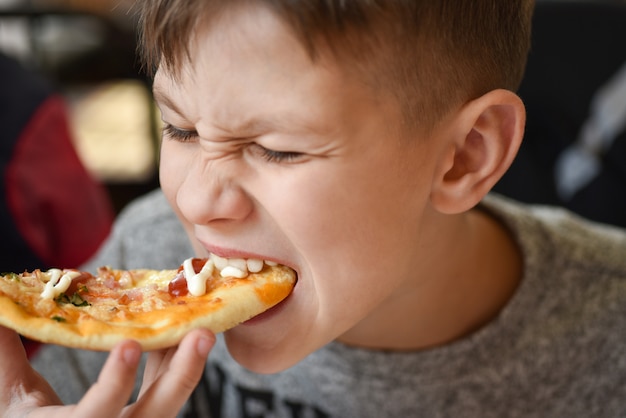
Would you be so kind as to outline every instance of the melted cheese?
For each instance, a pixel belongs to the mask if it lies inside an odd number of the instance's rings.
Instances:
[[[134,278],[134,283],[133,287],[138,288],[147,287],[151,285],[157,289],[166,290],[173,277],[176,275],[176,270],[143,270],[139,269],[135,271],[143,273]]]

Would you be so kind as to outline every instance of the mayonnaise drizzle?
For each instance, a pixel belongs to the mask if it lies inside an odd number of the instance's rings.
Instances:
[[[234,266],[229,265],[223,268],[220,273],[221,277],[230,277],[243,278],[248,276],[248,272],[247,270],[243,270],[239,268]]]
[[[212,275],[214,268],[214,263],[210,258],[198,273],[195,273],[192,262],[192,258],[188,258],[183,263],[183,267],[188,289],[189,293],[194,296],[200,296],[206,294],[206,285],[207,279]]]
[[[50,269],[47,273],[51,279],[47,282],[41,295],[42,299],[53,299],[57,297],[68,289],[73,279],[81,275],[81,273],[77,271],[69,271],[63,274],[63,272],[59,269]]]

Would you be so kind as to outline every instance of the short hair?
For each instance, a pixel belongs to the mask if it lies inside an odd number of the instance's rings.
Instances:
[[[382,87],[398,99],[408,125],[430,128],[453,107],[481,96],[491,90],[501,88],[516,91],[523,76],[530,43],[531,21],[535,0],[143,0],[140,5],[140,40],[141,52],[146,68],[153,73],[160,64],[176,74],[184,60],[190,60],[189,43],[198,24],[210,24],[210,17],[221,10],[243,2],[269,7],[291,27],[313,60],[321,51],[323,42],[342,63],[349,62],[375,87]]]

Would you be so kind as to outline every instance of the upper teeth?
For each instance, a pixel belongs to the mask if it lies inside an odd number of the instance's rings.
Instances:
[[[278,263],[266,260],[221,257],[214,254],[210,254],[209,258],[199,273],[196,274],[192,266],[191,258],[186,260],[183,264],[184,270],[189,292],[193,295],[199,296],[206,292],[206,281],[208,277],[212,275],[214,268],[220,271],[221,277],[231,277],[242,278],[247,277],[249,273],[255,273],[260,272],[263,268],[264,263],[270,266],[274,266]]]
[[[245,277],[249,272],[254,273],[260,272],[262,270],[264,263],[270,265],[275,265],[277,264],[270,261],[265,261],[257,259],[229,258],[221,257],[211,253],[209,258],[217,269],[220,270],[220,274],[224,277],[234,276],[237,277]]]

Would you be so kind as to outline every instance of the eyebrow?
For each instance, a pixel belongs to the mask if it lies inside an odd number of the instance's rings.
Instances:
[[[252,118],[241,122],[228,128],[219,125],[215,127],[221,131],[228,132],[246,133],[249,134],[241,136],[255,136],[269,131],[285,129],[288,124],[282,123],[275,121],[261,120],[256,118]],[[154,100],[164,105],[182,117],[184,114],[178,107],[158,85],[153,85],[153,94]],[[324,132],[325,130],[313,127],[296,117],[292,118],[298,131],[304,131],[319,134]]]

